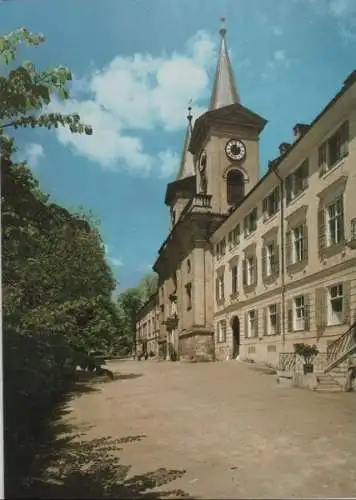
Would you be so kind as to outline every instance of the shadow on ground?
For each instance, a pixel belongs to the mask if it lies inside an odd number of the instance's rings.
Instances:
[[[162,468],[142,474],[129,477],[131,466],[122,464],[119,457],[119,453],[122,449],[122,445],[138,443],[145,439],[145,435],[128,436],[117,439],[109,436],[90,440],[86,439],[83,427],[79,431],[67,420],[71,413],[67,405],[72,398],[84,393],[89,393],[99,390],[96,386],[86,385],[82,382],[76,384],[74,389],[67,395],[66,399],[53,413],[50,426],[48,425],[35,449],[25,451],[33,456],[32,466],[25,482],[21,485],[16,483],[16,478],[6,478],[7,486],[6,498],[72,499],[111,498],[134,498],[155,499],[175,497],[191,498],[187,493],[179,489],[161,489],[166,485],[183,476],[186,471]],[[155,490],[160,487],[160,491]]]

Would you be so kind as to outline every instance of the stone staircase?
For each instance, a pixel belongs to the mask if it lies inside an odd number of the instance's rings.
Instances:
[[[317,384],[314,390],[318,392],[339,392],[343,391],[343,387],[340,382],[330,375],[329,374],[321,373],[316,373],[316,380]]]

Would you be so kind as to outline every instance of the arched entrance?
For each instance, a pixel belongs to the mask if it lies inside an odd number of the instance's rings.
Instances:
[[[234,316],[231,320],[232,336],[233,343],[232,348],[232,354],[234,360],[239,354],[240,348],[240,322],[238,317]]]

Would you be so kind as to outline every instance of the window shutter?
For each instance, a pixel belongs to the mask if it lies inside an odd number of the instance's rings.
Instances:
[[[293,331],[293,301],[292,299],[288,299],[287,301],[287,305],[288,325],[288,331],[291,332]]]
[[[263,330],[262,335],[266,335],[268,334],[267,327],[267,307],[264,307],[263,310]]]
[[[278,276],[279,274],[279,246],[280,245],[276,244],[274,246],[274,257],[273,272],[274,276]]]
[[[302,179],[303,189],[307,189],[308,188],[309,180],[309,160],[306,160],[303,165],[302,168]]]
[[[343,302],[343,307],[344,317],[343,319],[344,323],[350,323],[350,283],[351,282],[347,281],[343,283],[343,297],[344,295]]]
[[[236,227],[236,243],[237,245],[240,241],[240,225],[239,223]]]
[[[244,337],[247,338],[248,338],[248,314],[246,311],[244,314]]]
[[[342,242],[345,238],[344,223],[344,198],[345,197],[341,196],[341,211],[340,215],[341,225],[341,240]]]
[[[259,325],[259,311],[257,308],[255,311],[255,337],[258,337]]]
[[[247,262],[245,258],[242,262],[242,267],[243,281],[243,285],[247,286]]]
[[[286,261],[288,267],[292,262],[292,237],[291,230],[288,230],[286,233]]]
[[[286,198],[287,203],[289,203],[291,201],[292,195],[292,176],[290,175],[286,178],[285,182]]]
[[[261,251],[262,269],[262,276],[264,280],[266,276],[266,256],[267,258],[266,252],[266,248],[267,247],[263,246]]]
[[[327,165],[327,142],[324,142],[319,148],[319,156],[318,160],[319,170],[319,177],[323,176],[326,171]]]
[[[228,244],[230,250],[232,246],[232,233],[231,230],[228,234]]]
[[[276,319],[276,333],[279,334],[281,333],[281,305],[282,304],[278,303],[276,305],[277,318]]]
[[[277,209],[278,211],[280,208],[280,200],[281,202],[280,195],[280,187],[278,186],[275,190],[276,203]]]
[[[307,295],[304,295],[304,329],[305,331],[309,331],[310,329],[310,299],[309,294],[305,294]]]
[[[244,220],[244,232],[245,238],[248,234],[248,216],[246,216]]]
[[[219,295],[219,279],[217,276],[216,281],[216,302],[218,302],[220,298]]]
[[[225,296],[225,290],[224,281],[224,277],[223,274],[220,278],[221,282],[221,300],[224,300]]]
[[[253,275],[254,280],[253,282],[255,286],[256,284],[257,286],[258,276],[258,264],[257,255],[254,255],[253,260],[254,258],[254,277]]]
[[[303,226],[303,261],[308,262],[308,227],[306,223]]]
[[[262,203],[263,219],[264,221],[267,220],[268,216],[268,212],[267,214],[268,208],[268,197],[264,198]]]
[[[326,297],[327,291],[324,287],[320,287],[315,289],[315,303],[316,325],[316,329],[317,337],[321,336],[326,326],[327,314],[327,308]]]
[[[347,155],[348,154],[349,138],[349,122],[347,121],[341,126],[340,135],[340,143],[341,141],[340,148],[341,158]]]
[[[323,253],[322,252],[326,245],[326,237],[325,216],[325,211],[323,207],[320,207],[318,211],[318,235],[319,249],[319,253]]]

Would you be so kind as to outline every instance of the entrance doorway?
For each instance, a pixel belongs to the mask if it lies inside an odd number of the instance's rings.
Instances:
[[[239,355],[240,347],[240,322],[238,317],[234,316],[231,321],[232,335],[233,342],[232,351],[233,359],[234,359]]]

